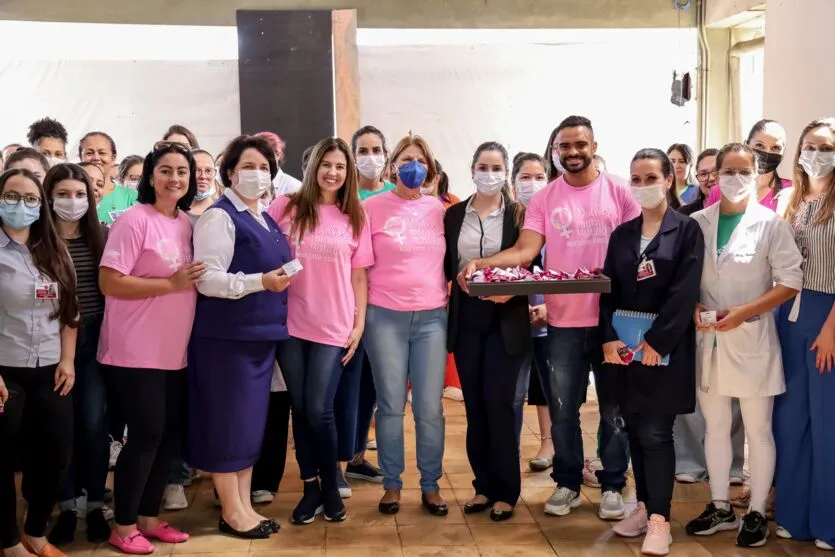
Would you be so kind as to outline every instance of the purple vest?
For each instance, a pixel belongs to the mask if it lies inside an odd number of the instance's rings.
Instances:
[[[250,294],[236,300],[198,295],[193,332],[194,337],[250,341],[276,341],[288,338],[287,321],[287,291],[279,293],[266,291]],[[292,260],[291,248],[274,220],[267,213],[262,214],[270,230],[260,225],[248,211],[239,212],[227,197],[223,196],[212,207],[223,210],[230,216],[235,227],[235,241],[234,254],[228,269],[228,273],[265,273],[276,269]]]

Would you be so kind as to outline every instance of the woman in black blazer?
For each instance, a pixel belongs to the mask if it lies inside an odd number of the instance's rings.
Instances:
[[[492,507],[491,518],[497,522],[511,518],[521,490],[521,476],[519,464],[519,445],[516,432],[514,405],[516,386],[523,361],[531,349],[527,296],[479,298],[468,297],[455,280],[461,269],[474,259],[486,257],[513,246],[518,237],[525,209],[513,200],[508,181],[509,156],[502,145],[492,142],[480,145],[473,158],[472,173],[477,192],[468,199],[449,208],[445,216],[446,255],[445,270],[447,280],[452,282],[448,327],[448,351],[453,353],[463,391],[467,420],[467,453],[475,478],[473,485],[477,495],[463,506],[466,514],[482,512]]]
[[[631,164],[632,195],[642,207],[642,215],[619,226],[610,237],[604,272],[612,281],[611,293],[600,296],[600,324],[604,340],[604,359],[608,366],[626,366],[619,351],[626,346],[619,338],[613,326],[613,315],[619,310],[657,314],[638,348],[643,350],[642,360],[633,362],[620,372],[605,375],[620,384],[612,387],[619,393],[619,402],[626,424],[639,505],[633,513],[614,527],[615,534],[627,537],[636,537],[647,532],[642,551],[652,555],[666,555],[671,541],[669,521],[675,470],[673,427],[676,415],[694,412],[696,399],[695,370],[695,334],[692,316],[698,299],[704,254],[704,241],[700,227],[695,221],[674,211],[669,204],[674,176],[672,164],[664,152],[656,149],[643,149],[636,154]],[[669,356],[669,365],[662,365],[664,356]]]

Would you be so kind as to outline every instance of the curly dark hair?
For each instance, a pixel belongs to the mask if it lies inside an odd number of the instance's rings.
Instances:
[[[38,142],[42,139],[47,138],[56,138],[66,145],[68,138],[68,134],[66,128],[58,121],[49,117],[45,117],[31,124],[28,131],[27,138],[32,147],[36,147]]]

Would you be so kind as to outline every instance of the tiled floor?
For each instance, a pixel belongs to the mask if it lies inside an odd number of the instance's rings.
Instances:
[[[558,556],[563,557],[631,557],[640,555],[640,538],[625,542],[611,534],[610,525],[596,518],[596,505],[600,497],[599,491],[583,488],[583,504],[566,517],[552,517],[544,515],[543,504],[554,487],[548,474],[528,472],[526,463],[537,451],[539,444],[536,416],[533,407],[526,410],[520,466],[523,472],[522,496],[513,519],[501,524],[491,523],[487,515],[464,516],[460,506],[472,496],[470,468],[466,459],[465,440],[466,422],[462,403],[445,401],[447,439],[442,490],[450,506],[449,517],[438,518],[425,514],[421,508],[414,449],[413,422],[407,417],[407,470],[401,512],[394,517],[378,514],[376,507],[381,494],[381,486],[359,482],[353,482],[353,497],[347,501],[348,519],[342,524],[328,524],[320,520],[309,526],[298,527],[288,524],[288,517],[299,498],[302,487],[292,452],[288,456],[287,471],[276,500],[260,512],[281,522],[281,532],[268,540],[249,542],[222,536],[217,533],[218,511],[213,507],[211,481],[198,481],[188,491],[192,504],[190,509],[166,515],[166,519],[192,533],[192,540],[179,546],[157,544],[157,555],[182,554],[224,557],[318,557],[322,556],[357,557],[518,557]],[[670,555],[684,557],[735,557],[745,555],[792,557],[826,555],[809,544],[778,541],[773,535],[768,545],[756,550],[742,550],[734,546],[735,536],[731,533],[700,539],[686,536],[682,525],[701,511],[708,498],[707,486],[699,484],[690,486],[676,485],[672,515],[674,543]],[[583,407],[582,420],[587,454],[592,454],[596,444],[597,406],[592,402]],[[77,542],[66,550],[73,557],[120,555],[105,544],[97,547]],[[634,489],[630,487],[625,497],[634,501]]]

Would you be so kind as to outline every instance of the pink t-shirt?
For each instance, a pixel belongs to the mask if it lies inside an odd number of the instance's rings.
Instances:
[[[617,226],[635,218],[641,213],[640,207],[633,199],[625,180],[602,171],[598,178],[588,186],[577,188],[570,186],[562,176],[534,195],[527,209],[524,228],[539,233],[545,237],[546,268],[573,272],[582,266],[591,270],[603,267],[610,235]],[[571,295],[545,295],[549,324],[556,327],[593,327],[598,325],[599,305],[599,294],[575,294]]]
[[[128,300],[105,296],[105,309],[97,357],[102,364],[122,367],[173,370],[184,369],[187,364],[186,353],[194,319],[197,293],[194,287],[177,292],[148,298]],[[192,236],[192,224],[187,214],[181,210],[175,220],[160,214],[151,204],[137,204],[123,213],[111,228],[100,265],[130,276],[145,278],[167,278],[193,259]]]
[[[363,203],[369,223],[376,264],[369,269],[369,303],[384,308],[397,311],[422,311],[444,307],[447,302],[447,288],[443,265],[446,248],[443,223],[445,209],[440,200],[431,196],[423,196],[419,199],[407,200],[400,197],[393,192],[387,192],[370,198]]]
[[[782,188],[777,196],[772,188],[770,189],[766,196],[760,200],[760,204],[776,212],[778,205],[778,195],[790,195],[790,190],[792,186],[791,180],[785,179],[781,179]],[[705,208],[714,204],[720,200],[721,196],[721,192],[719,186],[717,185],[712,188],[708,197],[705,203]]]
[[[294,277],[288,290],[288,331],[291,336],[310,341],[333,346],[343,346],[353,329],[356,304],[351,278],[352,270],[369,267],[375,263],[368,223],[364,225],[358,238],[354,238],[348,216],[335,205],[318,205],[319,224],[315,230],[305,232],[302,241],[298,243],[298,235],[291,237],[291,224],[290,215],[281,217],[290,198],[282,196],[272,203],[268,211],[287,237],[295,256],[303,266],[303,270]]]

